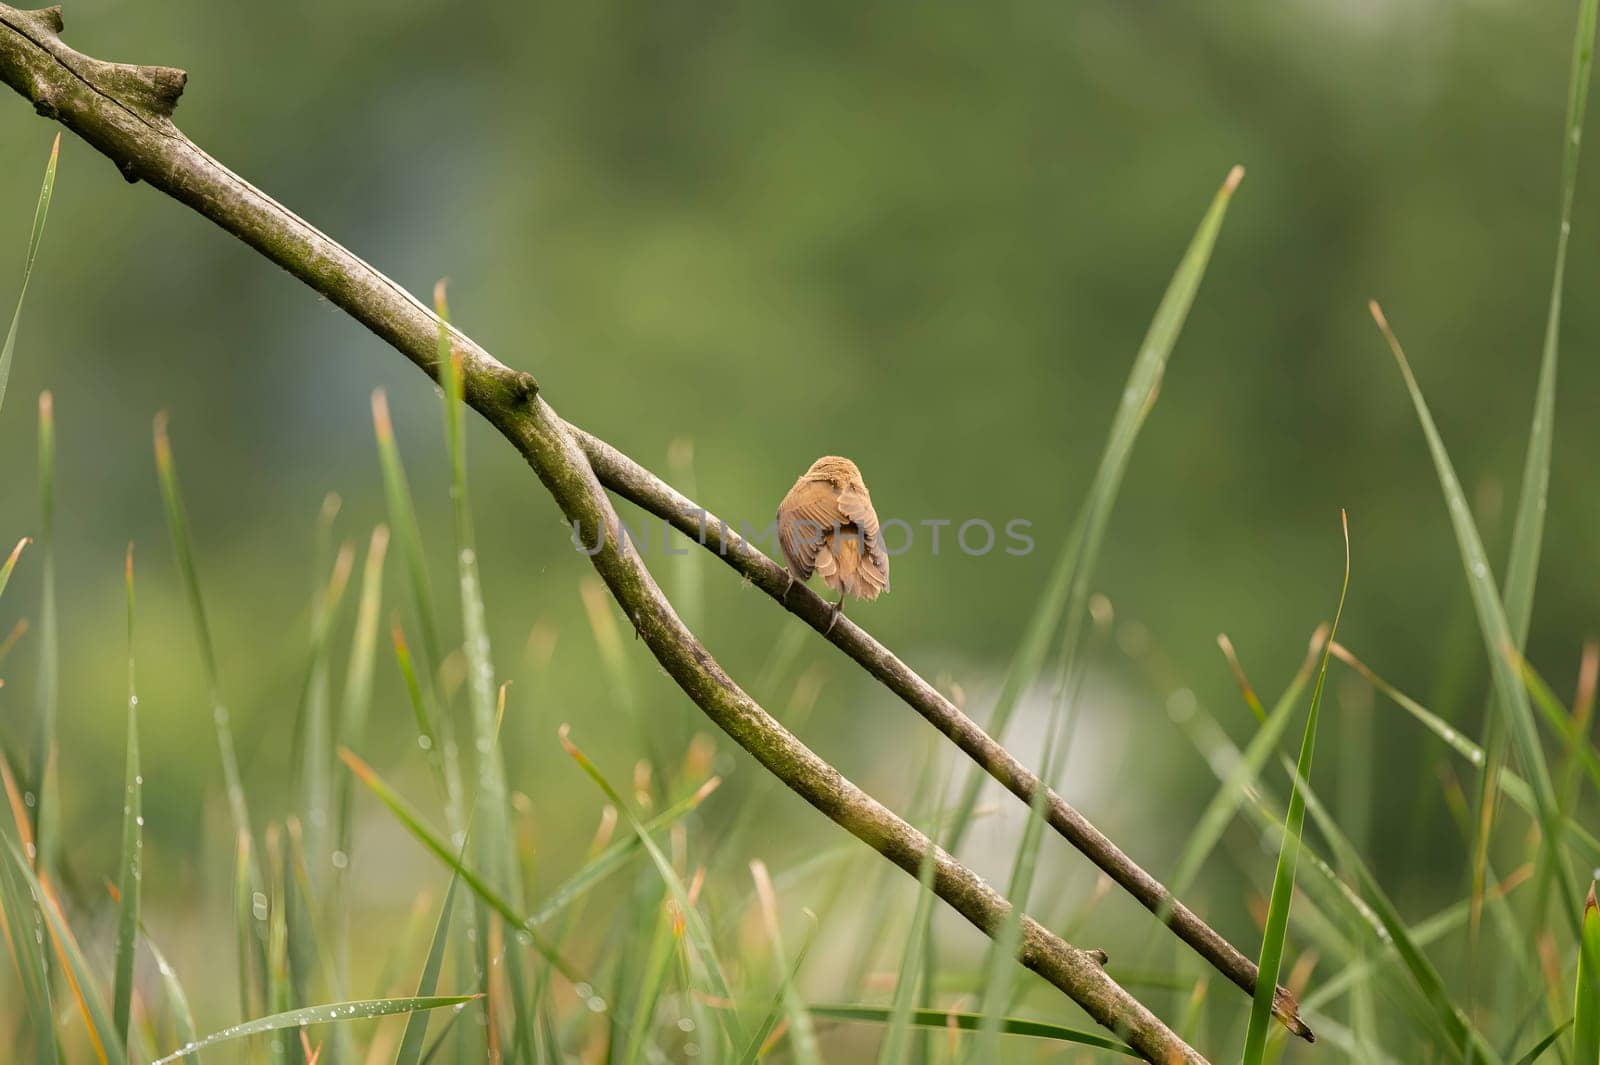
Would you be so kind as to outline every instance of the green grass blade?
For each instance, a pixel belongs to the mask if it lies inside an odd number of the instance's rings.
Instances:
[[[364,566],[357,618],[344,688],[338,734],[338,746],[353,750],[362,745],[371,702],[374,663],[383,591],[383,570],[389,538],[387,527],[380,525],[372,533]],[[351,848],[351,777],[341,774],[338,786],[335,843],[337,854],[347,859]]]
[[[236,835],[246,843],[246,868],[253,893],[262,893],[262,881],[255,857],[255,845],[231,728],[229,711],[223,698],[215,649],[200,587],[189,528],[167,428],[167,416],[163,413],[157,415],[154,425],[154,443],[157,469],[169,531],[191,614],[201,659],[223,771],[225,787]]]
[[[467,689],[477,767],[477,793],[475,801],[479,826],[475,834],[478,862],[489,883],[515,900],[522,898],[521,868],[516,860],[516,841],[510,823],[510,799],[499,735],[496,690],[468,490],[464,424],[463,378],[459,355],[451,347],[443,283],[435,291],[436,314],[439,320],[439,373],[444,395],[445,426],[451,471],[451,492],[454,505],[457,572],[467,673]],[[532,1040],[534,1025],[529,1013],[522,952],[511,950],[504,955],[515,1023],[514,1043],[520,1047]],[[479,951],[487,948],[488,938],[484,927]]]
[[[18,974],[32,1038],[35,1065],[60,1065],[49,971],[49,961],[45,946],[45,924],[38,898],[29,888],[23,876],[4,855],[0,855],[0,905],[5,917],[6,939]],[[17,846],[11,833],[7,833],[6,843],[8,850]],[[26,825],[18,819],[17,831],[26,832]]]
[[[42,910],[51,943],[60,962],[60,970],[82,1013],[98,1060],[104,1065],[127,1065],[124,1044],[118,1037],[110,1014],[106,1009],[92,970],[66,921],[59,903],[52,892],[42,884],[22,852],[14,845],[8,843],[6,857],[20,874]]]
[[[1573,1023],[1569,1021],[1559,1025],[1531,1047],[1526,1053],[1516,1059],[1514,1065],[1533,1065],[1557,1040],[1564,1031]]]
[[[1541,875],[1555,879],[1575,933],[1580,911],[1569,879],[1560,873],[1559,847],[1564,831],[1549,770],[1535,727],[1529,697],[1508,654],[1517,647],[1465,494],[1405,354],[1376,301],[1369,307],[1401,370],[1433,458],[1457,540],[1466,577],[1480,625],[1494,683],[1494,705],[1499,707],[1518,758],[1532,790],[1541,832]],[[1542,906],[1542,891],[1535,891],[1535,907]]]
[[[1435,1012],[1435,1017],[1458,1052],[1483,1065],[1500,1062],[1500,1057],[1460,1008],[1450,998],[1442,977],[1426,956],[1386,893],[1381,888],[1364,861],[1345,837],[1296,767],[1285,761],[1285,768],[1295,781],[1297,790],[1303,793],[1307,809],[1343,867],[1355,874],[1365,904],[1380,923],[1415,985]]]
[[[1010,1007],[1018,962],[1017,956],[1022,940],[1022,918],[1029,904],[1038,854],[1046,827],[1045,808],[1049,792],[1046,786],[1036,790],[1014,861],[1007,892],[1011,905],[988,949],[982,1002],[984,1022],[980,1025],[977,1052],[981,1061],[1002,1061],[1000,1049],[1001,1028]],[[1039,769],[1039,779],[1047,784],[1053,780],[1054,761],[1058,754],[1058,729],[1061,723],[1059,704],[1053,713],[1043,742],[1044,756]]]
[[[418,985],[415,997],[430,997],[436,990],[448,939],[455,896],[460,879],[458,874],[452,874]],[[424,1046],[429,1018],[427,1012],[416,1012],[409,1017],[394,1065],[419,1065]]]
[[[1297,704],[1318,663],[1318,653],[1326,644],[1326,631],[1320,628],[1313,636],[1307,655],[1300,669],[1277,701],[1247,745],[1242,757],[1234,764],[1197,822],[1185,845],[1169,889],[1174,897],[1182,895],[1192,884],[1244,800],[1246,788],[1262,773],[1268,760],[1276,751]]]
[[[2,408],[12,365],[22,310],[41,241],[56,176],[61,138],[59,132],[53,143],[36,209],[28,247],[22,283],[16,306],[4,343],[0,348],[0,408]]]
[[[1559,342],[1565,272],[1581,146],[1600,0],[1581,0],[1573,43],[1561,173],[1561,202],[1554,270],[1535,403],[1513,531],[1505,590],[1505,612],[1516,650],[1523,650],[1530,622],[1546,511],[1553,439]]]
[[[484,877],[467,865],[436,831],[427,826],[420,813],[395,791],[369,766],[349,750],[340,750],[339,756],[413,836],[458,876],[479,899],[515,929],[530,936],[536,949],[574,984],[583,980],[577,969],[559,955],[552,944],[539,932],[535,923],[524,915]]]
[[[651,1044],[650,1035],[657,1006],[664,988],[674,953],[675,940],[669,908],[664,895],[657,911],[654,929],[646,954],[634,999],[634,1008],[625,1043],[626,1053],[622,1060],[627,1065],[638,1065],[646,1059],[647,1049]]]
[[[1565,708],[1547,683],[1530,663],[1518,656],[1517,662],[1521,677],[1534,705],[1548,726],[1565,744],[1567,760],[1582,769],[1600,789],[1600,758],[1578,724],[1578,718]],[[1562,812],[1564,817],[1567,811],[1564,806]]]
[[[197,1030],[188,998],[176,971],[145,930],[141,929],[145,944],[156,964],[163,986],[176,1033],[183,1044],[197,1042]],[[189,1058],[190,1065],[200,1065],[199,1053],[192,1053]]]
[[[152,1065],[163,1065],[183,1059],[202,1049],[233,1040],[288,1029],[298,1029],[316,1024],[356,1021],[462,1005],[474,1000],[479,996],[432,996],[426,997],[358,1000],[305,1007],[252,1020],[223,1029],[156,1060]]]
[[[1547,504],[1554,427],[1558,361],[1565,274],[1596,28],[1597,0],[1581,0],[1573,42],[1562,158],[1559,222],[1551,288],[1536,395],[1513,530],[1504,591],[1504,607],[1513,649],[1520,654],[1524,650],[1531,619]],[[1479,834],[1473,853],[1475,890],[1481,890],[1483,864],[1486,860],[1493,821],[1494,793],[1488,785],[1500,763],[1503,717],[1491,710],[1485,742],[1489,771],[1479,795]]]
[[[395,437],[385,392],[379,388],[372,395],[373,418],[390,526],[409,576],[408,587],[416,623],[421,634],[424,670],[430,684],[443,654],[431,581],[429,575],[413,498]]]
[[[1305,997],[1301,1004],[1303,1010],[1317,1011],[1357,985],[1366,982],[1386,954],[1368,954],[1355,964],[1346,967],[1317,984],[1316,989]],[[1458,930],[1466,924],[1472,905],[1470,897],[1449,906],[1410,926],[1412,942],[1419,948],[1427,947]],[[1505,878],[1490,892],[1491,896],[1504,896],[1526,881],[1526,876],[1514,874]]]
[[[794,985],[815,940],[818,927],[816,915],[807,909],[806,913],[811,922],[811,927],[792,965],[788,970],[775,992],[771,1006],[751,1037],[748,1044],[738,1060],[739,1065],[754,1065],[760,1056],[768,1038],[785,1012],[786,1006],[792,995]]]
[[[763,918],[773,950],[775,963],[781,972],[791,972],[780,988],[781,1001],[788,1025],[786,1036],[789,1042],[788,1058],[797,1065],[821,1065],[820,1053],[817,1046],[814,1025],[796,981],[799,969],[799,962],[790,970],[779,915],[775,885],[764,863],[754,859],[750,865]],[[818,918],[811,909],[803,909],[811,923],[802,956],[809,949],[818,931]]]
[[[1351,927],[1373,937],[1382,948],[1395,948],[1412,983],[1423,995],[1431,1034],[1436,1027],[1452,1037],[1452,1044],[1461,1039],[1483,1041],[1444,994],[1442,981],[1419,948],[1425,940],[1415,935],[1401,922],[1398,913],[1366,870],[1353,848],[1323,811],[1314,793],[1301,782],[1307,810],[1333,845],[1341,861],[1361,878],[1361,894],[1346,884],[1309,844],[1302,844],[1302,853],[1316,875],[1299,883],[1308,895],[1298,913],[1314,907],[1343,915]],[[1179,720],[1195,741],[1208,763],[1221,779],[1220,765],[1233,763],[1240,754],[1202,710]],[[1251,781],[1247,793],[1250,800],[1244,808],[1257,825],[1266,844],[1283,839],[1286,819],[1262,781]],[[1344,945],[1335,952],[1353,966],[1372,964]],[[1196,734],[1199,723],[1227,747],[1212,750]],[[1462,904],[1455,921],[1464,921],[1470,901]],[[1284,758],[1285,769],[1293,776],[1296,766]],[[1492,1057],[1479,1057],[1477,1065],[1496,1060]],[[1444,929],[1430,930],[1430,936],[1442,935]]]
[[[443,789],[453,830],[465,829],[460,820],[466,804],[452,729],[439,688],[438,669],[443,653],[434,599],[413,499],[395,437],[385,394],[380,388],[372,396],[373,418],[391,532],[405,566],[410,604],[421,638],[420,655],[414,655],[405,644],[397,624],[393,627],[397,647],[430,764]]]
[[[142,869],[142,784],[138,732],[138,698],[135,680],[133,547],[130,543],[126,556],[125,575],[127,595],[128,680],[127,729],[122,845],[118,886],[119,916],[115,955],[115,977],[113,995],[113,1013],[117,1036],[126,1046],[131,1013],[135,952],[139,922]]]
[[[581,750],[570,741],[568,725],[563,725],[559,731],[563,747],[623,815],[645,849],[682,912],[688,937],[710,986],[711,993],[724,1002],[735,1001],[714,949],[709,929],[699,911],[692,905],[687,887],[666,856],[626,802]],[[739,1047],[744,1041],[738,1020],[731,1010],[720,1010],[718,1014],[732,1044]]]
[[[1259,963],[1259,977],[1256,983],[1242,1061],[1246,1065],[1260,1065],[1264,1059],[1275,994],[1283,956],[1305,815],[1306,798],[1298,781],[1310,781],[1321,702],[1325,686],[1330,651],[1325,645],[1312,695],[1298,760],[1296,784],[1292,789],[1274,877]],[[1345,564],[1341,592],[1328,637],[1329,646],[1336,637],[1349,584],[1349,541],[1347,521],[1341,511],[1345,553]]]
[[[40,394],[38,410],[38,474],[41,520],[39,542],[42,558],[42,581],[40,607],[40,642],[33,751],[29,772],[29,786],[35,791],[36,801],[31,811],[38,867],[47,873],[55,870],[58,835],[55,824],[58,813],[55,761],[59,694],[59,631],[54,542],[55,488],[55,429],[52,394],[47,391]]]
[[[388,528],[379,524],[371,534],[363,570],[356,622],[346,673],[335,737],[338,746],[346,748],[362,746],[371,702],[373,672],[382,602],[383,570],[388,541]],[[327,861],[332,867],[325,906],[331,915],[334,992],[341,996],[350,993],[350,892],[348,879],[354,841],[351,832],[352,782],[350,774],[339,772],[333,758],[327,762],[328,785],[333,794],[333,828],[330,854],[312,856],[315,862]],[[338,1028],[330,1057],[335,1060],[347,1059],[353,1054],[347,1030]]]
[[[333,523],[340,505],[338,497],[331,493],[326,497],[318,525],[315,556],[315,580],[311,608],[311,629],[306,672],[300,698],[300,726],[293,755],[298,761],[306,850],[316,858],[309,874],[318,891],[324,882],[330,849],[328,841],[333,816],[333,775],[331,701],[329,676],[331,635],[337,623],[354,560],[354,547],[347,543],[340,547],[329,571],[327,563],[333,538]]]
[[[1108,1050],[1133,1058],[1140,1057],[1137,1051],[1108,1037],[1055,1024],[1018,1018],[1006,1018],[1001,1029],[1005,1033]],[[879,1006],[846,1004],[818,1004],[810,1007],[811,1014],[818,1019],[881,1024],[889,1022],[891,1009]],[[953,1026],[964,1031],[976,1031],[984,1020],[982,1014],[937,1010],[916,1010],[910,1023],[920,1027],[946,1029]]]
[[[1397,689],[1341,645],[1334,644],[1333,653],[1389,698],[1445,742],[1449,747],[1474,766],[1482,767],[1487,761],[1484,749],[1411,697]],[[1525,779],[1509,770],[1502,768],[1499,777],[1499,786],[1507,797],[1537,820],[1538,810],[1533,790]],[[1576,822],[1569,822],[1565,828],[1567,841],[1584,850],[1588,861],[1600,866],[1600,841]]]
[[[937,897],[934,888],[938,847],[929,846],[918,864],[918,895],[897,976],[889,1027],[878,1055],[879,1065],[904,1065],[911,1050],[911,1030],[918,997],[918,981],[924,976],[925,958],[931,946],[930,933]],[[929,757],[924,779],[932,776],[938,763],[937,757]],[[935,812],[944,807],[944,793],[941,788]],[[919,795],[926,789],[922,786],[918,787]]]
[[[1098,555],[1127,464],[1144,421],[1154,403],[1169,358],[1200,285],[1230,201],[1245,172],[1236,166],[1229,174],[1201,222],[1160,303],[1132,367],[1097,470],[1079,514],[1033,613],[986,726],[992,737],[999,741],[1021,696],[1038,678],[1053,638],[1065,618],[1063,670],[1070,675]],[[962,842],[986,775],[976,767],[969,773],[960,798],[949,846],[954,851]]]
[[[29,538],[24,537],[18,541],[3,564],[0,564],[0,594],[3,594],[8,583],[17,561],[25,547],[31,542]]]
[[[586,894],[598,884],[624,865],[643,848],[638,836],[631,834],[610,844],[552,892],[535,910],[529,920],[532,925],[542,926]],[[652,835],[674,824],[693,811],[720,785],[720,778],[712,777],[693,794],[680,800],[646,823],[646,828]]]
[[[1595,889],[1592,883],[1583,910],[1581,941],[1575,991],[1573,1031],[1574,1035],[1574,1060],[1577,1065],[1593,1065],[1600,1060],[1600,911],[1597,907]]]

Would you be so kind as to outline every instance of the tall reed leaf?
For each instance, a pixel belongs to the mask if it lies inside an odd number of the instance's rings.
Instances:
[[[1339,828],[1296,767],[1288,765],[1285,758],[1285,769],[1294,775],[1297,791],[1302,792],[1308,810],[1342,867],[1355,873],[1366,907],[1378,920],[1416,986],[1435,1012],[1435,1018],[1459,1054],[1480,1065],[1496,1065],[1501,1059],[1460,1007],[1451,1000],[1442,978],[1366,864]]]
[[[1556,1041],[1573,1022],[1567,1021],[1559,1025],[1537,1042],[1524,1054],[1515,1061],[1514,1065],[1533,1065]]]
[[[1515,647],[1520,651],[1524,646],[1530,621],[1546,511],[1554,424],[1558,355],[1564,281],[1581,146],[1600,0],[1580,0],[1573,42],[1561,172],[1560,213],[1555,260],[1535,404],[1513,532],[1505,591],[1505,611]]]
[[[479,996],[430,996],[424,997],[359,1000],[305,1007],[237,1024],[202,1038],[156,1060],[152,1065],[163,1065],[183,1059],[202,1049],[221,1043],[250,1036],[288,1029],[300,1029],[313,1024],[356,1021],[462,1005],[472,1001]]]
[[[687,887],[668,858],[633,812],[631,807],[605,778],[594,764],[569,738],[569,727],[563,724],[559,733],[561,743],[567,752],[622,814],[652,860],[680,910],[690,942],[715,995],[724,1002],[733,1002],[734,998],[715,952],[709,929],[692,901]],[[730,1041],[737,1047],[744,1042],[737,1017],[729,1010],[718,1011]]]
[[[995,1062],[1002,1060],[999,1038],[1012,995],[1017,965],[1017,953],[1022,941],[1022,920],[1029,903],[1038,853],[1046,824],[1045,809],[1048,793],[1047,787],[1040,787],[1035,792],[1015,858],[1007,893],[1011,903],[988,950],[983,999],[984,1021],[979,1030],[978,1053],[980,1060]],[[1061,723],[1061,707],[1057,704],[1044,739],[1044,756],[1039,769],[1039,779],[1049,785],[1054,776],[1055,760],[1058,756],[1057,733]]]
[[[25,548],[31,541],[25,537],[18,541],[0,568],[0,595],[4,592],[18,559]]]
[[[41,393],[38,406],[38,477],[40,497],[40,547],[42,555],[42,578],[40,608],[40,641],[34,741],[28,784],[35,792],[36,801],[30,813],[37,850],[35,860],[38,868],[47,872],[54,870],[58,840],[54,822],[58,816],[54,760],[56,750],[59,689],[59,631],[54,543],[55,486],[55,429],[52,394],[48,391]]]
[[[1580,0],[1573,42],[1561,168],[1560,213],[1552,281],[1536,395],[1514,525],[1504,591],[1504,606],[1513,648],[1520,654],[1525,647],[1530,623],[1546,513],[1553,439],[1560,330],[1566,265],[1596,29],[1597,0]],[[1488,759],[1479,798],[1478,836],[1473,851],[1473,891],[1480,894],[1493,820],[1494,798],[1492,782],[1501,760],[1502,716],[1491,710],[1484,741]]]
[[[156,416],[154,424],[154,444],[157,469],[169,531],[194,626],[222,764],[225,786],[236,833],[248,843],[252,883],[260,890],[254,855],[254,842],[231,727],[229,711],[223,698],[214,644],[200,588],[189,528],[167,428],[167,415],[163,412]]]
[[[445,425],[451,469],[451,494],[454,503],[456,554],[469,702],[478,769],[475,805],[480,824],[476,833],[479,865],[492,885],[520,903],[522,895],[521,871],[516,856],[516,841],[510,825],[510,804],[499,734],[493,667],[468,492],[464,425],[463,372],[460,357],[451,344],[443,282],[435,288],[436,313],[439,323],[439,375],[444,394]],[[515,1044],[519,1049],[531,1042],[534,1030],[522,951],[510,949],[503,955],[515,1025]],[[480,921],[479,957],[485,981],[490,970],[487,962],[488,926]]]
[[[380,525],[372,531],[364,566],[357,618],[344,688],[338,731],[338,746],[353,749],[362,745],[371,701],[373,671],[383,591],[383,571],[389,539],[387,527]],[[337,787],[335,847],[335,863],[347,860],[351,847],[351,777],[341,774]]]
[[[1592,882],[1584,906],[1574,1005],[1574,1061],[1579,1065],[1595,1065],[1600,1059],[1600,910],[1597,906],[1595,888]]]
[[[111,1016],[106,1010],[92,970],[66,920],[59,902],[46,884],[42,883],[21,852],[13,845],[6,845],[6,855],[0,857],[0,861],[9,860],[20,873],[43,912],[50,940],[60,964],[59,968],[82,1013],[97,1060],[103,1065],[125,1065],[126,1057],[122,1041],[117,1036]]]
[[[772,945],[775,962],[780,970],[790,974],[779,989],[787,1023],[788,1057],[797,1065],[820,1065],[821,1060],[812,1020],[797,985],[800,958],[790,969],[779,919],[776,890],[765,864],[754,859],[750,864],[763,917]],[[810,925],[802,949],[802,957],[810,949],[819,927],[818,917],[811,909],[803,909]]]
[[[1096,474],[1074,525],[1030,619],[987,724],[991,736],[1000,739],[1021,696],[1037,679],[1064,614],[1063,672],[1070,675],[1097,558],[1125,470],[1143,422],[1155,402],[1165,368],[1199,288],[1230,201],[1244,174],[1242,166],[1233,167],[1201,222],[1160,303],[1131,369]],[[976,768],[970,772],[963,788],[949,846],[952,851],[959,847],[970,821],[985,774]]]
[[[769,1009],[756,1029],[738,1060],[738,1065],[754,1065],[767,1047],[769,1037],[786,1010],[786,1005],[793,997],[793,989],[808,954],[815,941],[819,925],[815,914],[806,909],[810,924],[808,932],[793,963],[784,974],[775,992]],[[777,953],[782,954],[780,947]]]
[[[430,997],[436,992],[449,932],[455,896],[460,880],[458,874],[452,874],[416,992],[417,997]],[[394,1065],[418,1065],[424,1048],[428,1019],[427,1012],[416,1012],[409,1017]]]
[[[505,897],[484,875],[477,872],[436,832],[425,824],[420,813],[378,776],[374,770],[349,750],[341,750],[338,755],[414,836],[459,877],[480,900],[518,931],[530,936],[534,947],[561,972],[575,983],[583,980],[576,968],[561,958],[553,946],[541,935],[532,919],[520,913],[516,905]]]
[[[28,246],[23,278],[15,310],[4,343],[0,348],[0,407],[2,409],[13,359],[22,310],[41,240],[55,181],[61,136],[59,132],[54,139],[36,209]]]
[[[1305,815],[1305,799],[1299,780],[1310,781],[1320,708],[1326,680],[1330,649],[1325,644],[1312,696],[1298,759],[1296,784],[1292,789],[1274,877],[1259,963],[1259,974],[1254,993],[1243,1058],[1244,1065],[1261,1065],[1265,1055],[1274,998],[1283,956]],[[1349,540],[1347,519],[1341,511],[1345,558],[1344,573],[1340,596],[1328,637],[1329,646],[1336,636],[1349,584]]]
[[[1541,833],[1541,875],[1556,879],[1564,905],[1573,891],[1567,876],[1561,874],[1560,843],[1564,830],[1549,770],[1535,727],[1528,695],[1508,654],[1517,647],[1479,535],[1454,467],[1402,348],[1376,300],[1368,305],[1400,368],[1426,438],[1444,494],[1490,664],[1494,685],[1495,705],[1499,707],[1524,772],[1533,791]],[[1579,917],[1577,899],[1571,896],[1567,909],[1575,932]],[[1535,905],[1540,906],[1540,892],[1536,891]]]
[[[142,786],[138,734],[138,699],[135,681],[133,548],[130,543],[126,554],[125,575],[127,598],[128,677],[127,722],[122,847],[118,886],[119,916],[115,958],[115,980],[113,994],[113,1012],[117,1035],[126,1044],[128,1036],[132,997],[135,953],[139,921],[142,869]]]
[[[434,599],[413,500],[395,436],[385,393],[379,388],[372,396],[373,418],[391,532],[405,566],[412,610],[421,639],[420,656],[412,653],[395,625],[396,649],[408,685],[428,759],[446,799],[451,829],[464,830],[461,820],[465,805],[452,728],[439,692],[437,671],[443,655]],[[416,673],[420,672],[422,681],[417,683]]]
[[[23,875],[4,854],[0,854],[0,907],[5,919],[6,938],[18,975],[28,1019],[35,1065],[60,1065],[49,971],[50,967],[45,947],[45,923],[38,898],[30,889]],[[16,815],[16,832],[26,835],[27,823],[19,810]],[[8,831],[6,843],[8,851],[17,845]],[[11,773],[7,767],[5,773],[9,784]]]
[[[889,1026],[878,1056],[878,1065],[905,1065],[911,1050],[911,1031],[916,1004],[919,978],[923,976],[926,955],[932,948],[931,929],[937,896],[934,889],[938,850],[935,825],[929,825],[930,843],[919,862],[917,903],[914,909],[896,981],[892,1012],[889,1017]],[[927,782],[936,774],[939,763],[936,750],[929,758],[923,782],[918,788],[918,795],[928,792]],[[941,787],[933,809],[935,816],[943,809],[945,793]],[[924,994],[932,994],[932,988],[924,988]]]
[[[1141,1057],[1137,1051],[1108,1037],[1055,1024],[1019,1018],[1006,1018],[1001,1029],[1005,1033],[1108,1050],[1129,1057]],[[887,1023],[891,1016],[891,1009],[879,1006],[848,1004],[818,1004],[809,1008],[813,1016],[820,1019],[870,1023]],[[936,1010],[916,1010],[910,1022],[919,1027],[976,1031],[983,1022],[983,1015],[965,1012]]]
[[[1174,897],[1181,895],[1190,887],[1244,799],[1245,791],[1262,772],[1268,759],[1275,752],[1306,684],[1318,662],[1317,653],[1327,645],[1327,629],[1319,627],[1313,636],[1301,668],[1279,698],[1247,745],[1242,758],[1234,763],[1188,837],[1169,888]]]

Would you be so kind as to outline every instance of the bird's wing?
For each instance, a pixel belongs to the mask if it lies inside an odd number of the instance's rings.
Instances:
[[[840,510],[836,493],[829,482],[822,480],[800,480],[790,491],[778,509],[778,528],[780,545],[791,573],[801,580],[809,579],[814,570],[819,549],[826,535],[836,526],[849,520]]]
[[[838,498],[839,510],[849,522],[861,530],[863,547],[861,565],[863,578],[872,584],[876,590],[870,598],[889,588],[889,560],[882,541],[879,521],[867,492],[863,489],[846,489]]]

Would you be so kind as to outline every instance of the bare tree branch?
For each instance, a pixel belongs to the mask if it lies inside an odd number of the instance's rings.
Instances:
[[[775,563],[621,453],[561,420],[543,399],[533,376],[507,367],[453,327],[452,341],[462,360],[467,401],[519,449],[586,542],[603,544],[590,560],[657,660],[708,716],[796,793],[914,877],[930,842],[793,737],[733,682],[681,621],[620,529],[602,482],[697,538],[770,594],[780,597],[787,582]],[[61,122],[113,161],[129,181],[143,180],[219,224],[336,304],[434,377],[439,323],[431,311],[398,285],[207,155],[170,121],[187,76],[179,70],[108,63],[78,54],[60,41],[60,9],[24,13],[0,4],[0,76],[46,116]],[[1103,972],[1103,954],[1076,949],[1025,916],[1019,959],[1077,1001],[1095,1020],[1119,1033],[1151,1061],[1199,1063],[1205,1060]],[[1014,794],[1029,800],[1042,782],[908,667],[848,619],[841,619],[829,638],[944,732]],[[1256,967],[1180,903],[1053,792],[1046,807],[1050,823],[1241,987],[1253,989]],[[935,891],[973,924],[992,936],[1011,907],[1007,901],[948,854],[936,848]],[[787,607],[821,631],[830,619],[828,605],[808,589],[794,588]],[[1278,989],[1278,1011],[1293,1031],[1310,1038],[1286,990]]]

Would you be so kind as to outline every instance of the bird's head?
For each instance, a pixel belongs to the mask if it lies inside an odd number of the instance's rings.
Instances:
[[[824,456],[812,464],[806,475],[807,479],[828,480],[840,489],[847,488],[864,489],[864,482],[860,471],[852,460],[837,456]]]

